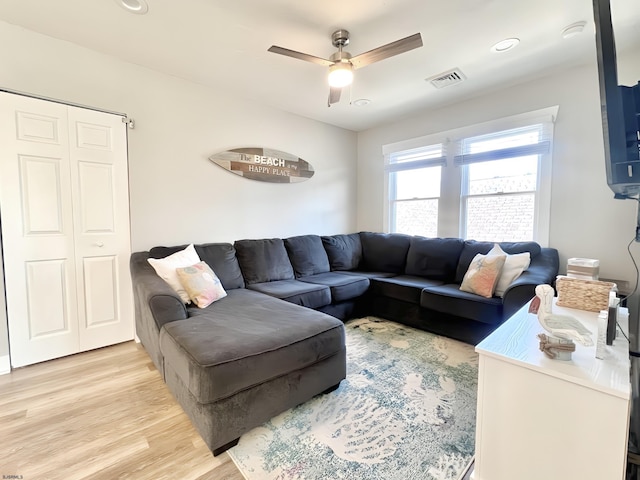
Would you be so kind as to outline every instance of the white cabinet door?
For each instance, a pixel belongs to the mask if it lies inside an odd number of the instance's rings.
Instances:
[[[126,146],[126,131],[120,117],[6,93],[0,93],[0,213],[11,361],[14,368],[134,338],[130,278],[126,263],[130,254]]]

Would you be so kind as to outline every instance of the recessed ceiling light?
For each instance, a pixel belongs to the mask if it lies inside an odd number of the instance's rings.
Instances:
[[[148,5],[145,0],[114,0],[116,3],[126,10],[131,13],[138,14],[144,14],[148,12]]]
[[[491,47],[491,51],[498,53],[504,52],[509,50],[513,48],[519,44],[520,40],[517,38],[508,38],[497,43]]]
[[[586,21],[579,21],[581,22],[576,22],[564,28],[561,33],[562,37],[566,39],[577,35],[583,32],[584,28],[586,25]]]
[[[370,99],[362,98],[360,99],[358,99],[352,102],[355,106],[360,106],[358,107],[365,106],[371,103],[371,101]]]

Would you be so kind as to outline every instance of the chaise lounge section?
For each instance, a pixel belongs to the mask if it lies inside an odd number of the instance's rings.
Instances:
[[[175,291],[157,275],[148,262],[147,258],[163,258],[182,249],[160,247],[147,252],[134,253],[131,258],[131,268],[135,293],[137,334],[172,393],[189,417],[211,451],[216,455],[235,445],[242,434],[286,410],[300,404],[321,393],[336,388],[346,375],[346,355],[343,323],[334,317],[246,288],[231,244],[208,244],[196,246],[197,255],[214,270],[228,295],[204,309],[185,305]]]

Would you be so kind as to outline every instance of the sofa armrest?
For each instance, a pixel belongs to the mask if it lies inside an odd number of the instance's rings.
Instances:
[[[188,318],[186,307],[179,296],[163,279],[158,276],[152,266],[147,262],[148,252],[137,252],[132,254],[130,262],[130,267],[136,303],[136,312],[141,318],[135,319],[140,322],[150,314],[159,331],[165,323]]]
[[[158,328],[161,328],[163,324],[178,320],[189,318],[185,306],[178,295],[168,294],[155,294],[150,296],[148,301],[153,317]]]
[[[553,285],[558,274],[559,266],[559,259],[558,250],[551,248],[542,248],[541,253],[533,259],[528,269],[508,286],[503,297],[503,317],[505,320],[510,317],[526,303],[535,296],[535,286],[542,284],[548,284]]]

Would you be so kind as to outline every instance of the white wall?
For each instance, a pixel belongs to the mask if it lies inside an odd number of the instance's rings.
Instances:
[[[358,138],[358,229],[380,231],[386,228],[383,221],[384,197],[383,145],[470,125],[559,104],[559,114],[555,125],[553,159],[550,239],[549,246],[559,249],[562,273],[569,257],[596,258],[600,260],[601,277],[628,281],[633,289],[636,274],[626,250],[628,242],[634,237],[636,222],[636,202],[615,200],[606,183],[597,71],[594,52],[594,64],[575,68],[443,108],[424,112],[411,118],[359,133]],[[640,78],[640,62],[635,55],[620,55],[620,83],[635,84]],[[631,249],[637,256],[640,249],[635,242]],[[621,289],[628,287],[621,282]]]
[[[312,233],[327,234],[351,231],[355,228],[356,140],[355,133],[241,99],[216,90],[120,61],[81,47],[0,22],[0,44],[11,47],[0,50],[0,87],[6,88],[125,113],[135,120],[136,126],[129,134],[132,241],[134,250],[181,242],[232,241],[239,238],[255,238]],[[208,160],[208,156],[230,148],[245,146],[264,146],[292,153],[310,162],[317,173],[310,180],[297,184],[272,184],[244,179],[225,171]]]
[[[327,234],[352,232],[356,225],[356,133],[270,108],[199,85],[120,61],[81,47],[0,22],[0,87],[127,114],[136,121],[136,128],[129,131],[129,153],[132,241],[133,250],[146,249],[156,245],[169,245],[193,242],[231,241],[242,238],[284,237],[308,233]],[[222,169],[208,160],[210,155],[233,147],[264,146],[292,153],[310,162],[316,173],[310,180],[296,184],[272,184],[244,179]],[[0,364],[8,352],[6,325],[3,307],[0,311]]]

